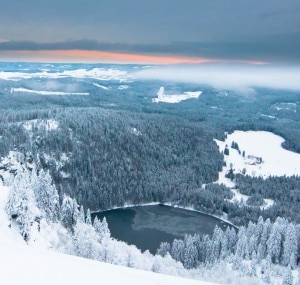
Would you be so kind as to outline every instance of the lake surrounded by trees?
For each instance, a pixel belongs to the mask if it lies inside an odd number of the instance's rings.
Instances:
[[[161,242],[171,242],[176,238],[182,238],[187,234],[212,235],[214,229],[216,225],[224,230],[229,224],[219,219],[206,214],[170,206],[160,205],[145,206],[136,206],[127,208],[115,209],[92,214],[93,218],[97,215],[101,220],[106,217],[112,237],[130,244],[136,245],[140,249],[143,251],[148,250],[153,253],[155,253]]]

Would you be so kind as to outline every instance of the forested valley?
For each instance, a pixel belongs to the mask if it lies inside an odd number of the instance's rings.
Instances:
[[[160,82],[133,82],[126,92],[114,97],[111,91],[105,90],[98,93],[85,81],[91,96],[48,96],[0,93],[0,179],[13,189],[6,211],[17,224],[20,232],[28,243],[34,235],[32,224],[39,228],[44,220],[55,225],[59,240],[52,247],[63,252],[103,261],[160,272],[189,276],[205,275],[204,270],[225,270],[227,263],[237,272],[243,272],[243,276],[254,277],[269,284],[277,274],[287,279],[291,277],[291,270],[298,268],[300,255],[299,207],[300,197],[300,176],[286,176],[262,178],[235,173],[230,178],[235,182],[235,189],[230,188],[216,182],[224,164],[224,150],[219,149],[214,139],[225,141],[226,134],[238,130],[264,130],[280,135],[285,139],[282,147],[300,153],[299,95],[291,92],[289,99],[294,105],[286,104],[286,94],[263,89],[248,97],[232,92],[219,91],[203,86],[203,94],[199,100],[188,100],[177,106],[151,103],[151,95],[164,83]],[[105,210],[130,204],[136,205],[155,202],[189,208],[227,219],[235,226],[223,231],[217,227],[212,236],[186,236],[183,240],[177,239],[171,244],[162,243],[155,256],[140,251],[111,239],[106,221],[91,220],[90,212]],[[250,196],[246,203],[236,202],[232,199],[236,188],[242,194]],[[264,199],[270,199],[275,202],[268,207],[264,207]],[[183,83],[168,88],[187,90]],[[120,83],[111,82],[111,90]],[[292,113],[289,106],[295,106]]]

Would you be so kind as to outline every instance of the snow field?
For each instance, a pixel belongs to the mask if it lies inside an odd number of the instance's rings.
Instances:
[[[219,174],[218,183],[222,183],[231,188],[235,188],[235,182],[225,177],[225,174],[230,170],[231,166],[235,173],[243,173],[255,177],[261,177],[266,178],[270,176],[285,176],[300,175],[300,154],[283,149],[281,145],[285,139],[270,132],[260,131],[235,131],[231,134],[227,135],[227,138],[223,141],[215,140],[215,141],[219,147],[220,152],[224,152],[227,145],[229,151],[229,155],[224,155],[224,159],[226,165]],[[246,202],[249,196],[241,194],[237,189],[231,189],[234,195],[232,201],[241,202]],[[274,201],[270,199],[264,199],[264,205],[260,208],[265,209],[273,205]],[[240,154],[236,149],[231,147],[233,141],[239,145]],[[243,151],[245,151],[245,157],[243,157]]]
[[[30,120],[25,122],[23,125],[24,129],[28,131],[32,131],[33,128],[44,128],[47,130],[45,131],[50,131],[57,130],[59,126],[59,123],[56,121],[51,119],[47,120],[41,120],[33,119],[35,120]]]
[[[89,70],[87,69],[83,69],[67,70],[60,72],[47,72],[47,71],[28,73],[30,72],[10,72],[0,71],[0,79],[7,80],[17,81],[22,79],[41,78],[57,79],[60,78],[77,78],[81,79],[88,78],[106,81],[107,80],[115,80],[126,81],[129,76],[127,72],[112,68],[105,69],[103,68],[94,68]]]
[[[19,92],[26,93],[30,93],[42,95],[59,96],[75,95],[82,96],[86,96],[90,94],[88,93],[84,92],[71,92],[73,93],[68,92],[52,91],[35,90],[23,88],[11,88],[11,93],[21,93]]]
[[[153,98],[152,101],[154,103],[158,103],[162,102],[167,103],[178,103],[185,100],[192,99],[196,99],[201,95],[202,91],[190,92],[185,92],[182,94],[177,94],[169,95],[165,94],[165,90],[164,87],[160,87],[160,88],[157,94],[158,97],[157,98]]]
[[[223,168],[223,172],[230,169],[231,162],[236,173],[242,173],[243,169],[245,169],[247,175],[256,177],[260,176],[264,178],[271,176],[285,176],[300,175],[300,154],[284,149],[281,145],[285,139],[270,132],[260,131],[236,131],[226,137],[225,142],[215,140],[219,147],[220,151],[224,151],[226,144],[229,148],[229,155],[224,155],[226,164],[227,166]],[[240,155],[237,150],[230,147],[233,141],[237,143],[241,152]],[[262,157],[262,162],[260,163],[256,160]],[[245,157],[242,156],[242,151],[245,151]]]

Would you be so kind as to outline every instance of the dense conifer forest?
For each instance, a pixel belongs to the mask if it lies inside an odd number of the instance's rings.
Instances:
[[[188,100],[177,105],[154,104],[149,101],[151,95],[164,82],[132,82],[129,88],[120,95],[111,95],[112,91],[96,90],[87,79],[80,82],[91,96],[43,96],[31,94],[10,94],[2,91],[1,98],[0,131],[0,154],[3,158],[11,150],[18,150],[35,161],[40,169],[49,170],[57,188],[61,201],[64,194],[76,197],[79,203],[94,210],[102,210],[128,203],[137,204],[154,201],[175,203],[184,206],[191,206],[204,212],[219,215],[225,212],[234,224],[243,225],[250,220],[255,221],[261,215],[274,221],[277,216],[283,216],[298,223],[299,219],[293,210],[297,206],[298,177],[272,179],[257,183],[255,178],[237,176],[236,180],[241,192],[250,196],[248,204],[241,206],[227,201],[232,197],[231,191],[223,186],[210,184],[218,179],[218,173],[223,165],[223,157],[213,139],[224,139],[224,133],[236,130],[267,130],[285,137],[284,147],[296,151],[300,151],[299,105],[295,103],[295,109],[292,113],[285,106],[286,96],[285,92],[257,89],[255,93],[248,96],[229,91],[224,92],[202,87],[204,91],[199,100]],[[266,210],[259,209],[263,198],[275,199],[275,205]],[[194,90],[197,86],[179,83],[169,87],[183,90],[189,88]],[[299,96],[295,93],[289,92],[288,102],[298,102]],[[289,195],[282,199],[286,187],[283,180],[290,186]],[[110,89],[119,84],[111,80]],[[249,189],[249,184],[260,186]],[[262,185],[269,190],[261,191]],[[68,85],[71,79],[64,79]],[[29,86],[34,83],[26,82]],[[8,83],[2,82],[3,87]]]

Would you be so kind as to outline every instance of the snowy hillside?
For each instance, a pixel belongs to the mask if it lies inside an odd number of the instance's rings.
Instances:
[[[9,227],[10,222],[4,208],[6,203],[9,191],[9,187],[0,186],[0,266],[1,270],[0,279],[0,284],[21,285],[38,285],[42,284],[46,285],[61,284],[86,284],[87,281],[105,284],[146,284],[183,284],[187,285],[191,284],[208,285],[213,283],[210,283],[166,275],[129,268],[124,267],[67,255],[36,248],[36,247],[27,245],[20,235],[13,227]]]
[[[283,149],[281,145],[285,139],[270,132],[260,131],[234,131],[233,133],[228,135],[225,141],[215,140],[218,145],[220,152],[224,152],[224,160],[226,164],[223,168],[219,175],[218,183],[224,184],[231,189],[234,195],[232,201],[234,201],[246,203],[249,196],[241,194],[238,189],[236,189],[235,181],[228,178],[228,174],[232,169],[232,173],[236,174],[240,173],[254,177],[263,177],[264,179],[270,176],[284,176],[300,175],[300,154]],[[265,209],[273,205],[274,201],[271,199],[264,199],[264,205],[260,208]]]
[[[296,175],[300,175],[300,154],[283,149],[281,145],[284,141],[283,138],[272,133],[263,131],[249,131],[245,132],[241,131],[236,131],[231,134],[229,134],[224,142],[216,140],[220,150],[224,152],[227,145],[229,153],[224,155],[226,166],[220,174],[219,177],[223,183],[229,183],[222,179],[225,176],[226,172],[230,170],[231,165],[235,173],[243,173],[252,176],[261,176],[265,178],[269,176],[280,176],[284,175],[289,176]],[[237,143],[239,150],[231,147],[233,142]]]
[[[213,283],[208,283],[155,273],[113,265],[72,256],[34,249],[24,245],[17,245],[8,241],[3,241],[1,236],[0,243],[0,250],[1,254],[0,265],[1,269],[0,280],[0,284],[23,285],[38,285],[42,284],[46,285],[61,284],[85,284],[88,282],[106,284],[129,284],[133,285],[138,284],[148,285],[153,284],[180,284],[185,285],[200,284],[207,285]]]

